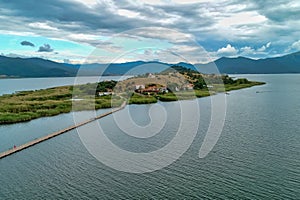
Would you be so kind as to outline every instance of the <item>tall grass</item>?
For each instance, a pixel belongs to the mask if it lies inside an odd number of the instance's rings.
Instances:
[[[54,116],[63,113],[67,113],[72,111],[91,110],[97,109],[106,108],[116,107],[121,105],[123,101],[120,97],[113,97],[109,96],[101,97],[96,97],[92,98],[89,95],[87,98],[80,101],[71,101],[72,95],[72,91],[70,86],[66,86],[62,87],[59,87],[47,89],[32,91],[17,92],[16,94],[6,95],[0,96],[0,124],[6,124],[19,122],[23,122],[42,117]]]
[[[129,99],[129,104],[147,104],[156,103],[157,101],[157,99],[153,96],[142,95],[134,93]]]

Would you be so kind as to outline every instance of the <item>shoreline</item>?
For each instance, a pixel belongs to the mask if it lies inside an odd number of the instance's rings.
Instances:
[[[115,108],[121,105],[123,101],[121,97],[113,96],[97,97],[93,99],[85,99],[81,101],[72,101],[73,95],[71,89],[72,86],[64,86],[32,91],[25,91],[14,94],[0,96],[0,101],[3,105],[3,107],[10,106],[15,112],[0,112],[0,125],[8,125],[28,122],[32,120],[44,117],[51,117],[66,113],[77,111],[84,111],[104,109],[111,108]],[[204,90],[194,90],[190,92],[185,92],[173,93],[166,95],[147,96],[143,95],[137,95],[135,92],[128,100],[127,105],[134,104],[148,104],[157,103],[158,101],[167,102],[186,100],[207,97],[220,93],[225,93],[234,90],[238,90],[266,84],[267,83],[250,81],[249,83],[245,84],[230,85],[224,84],[224,91]],[[24,96],[30,96],[32,102],[25,98],[26,100],[24,104],[29,104],[30,110],[26,110],[25,105],[15,105],[19,108],[15,108],[9,101],[3,104],[3,99],[13,99],[23,95]],[[47,94],[47,91],[53,90],[55,94],[52,96],[45,96],[39,95],[32,97],[33,92],[39,94],[43,92]],[[37,106],[34,99],[41,100]],[[35,106],[41,109],[34,109]],[[60,92],[65,93],[63,94],[59,93]],[[52,101],[54,103],[48,103]],[[19,109],[19,112],[15,111]],[[58,94],[56,93],[58,89]]]
[[[46,76],[30,77],[16,77],[18,76],[12,77],[1,77],[0,75],[0,80],[3,79],[25,79],[40,78],[71,78],[86,77],[113,77],[128,76],[135,76],[133,75],[103,75],[99,76],[91,75],[84,75],[82,76]]]

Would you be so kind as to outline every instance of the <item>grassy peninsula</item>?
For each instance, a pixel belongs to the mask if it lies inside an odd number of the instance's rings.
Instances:
[[[112,81],[108,81],[97,83],[74,86],[64,86],[32,91],[27,91],[17,92],[13,94],[5,95],[0,96],[0,124],[8,124],[29,121],[37,118],[57,115],[63,113],[67,113],[73,111],[91,110],[96,109],[116,107],[120,106],[126,97],[128,104],[144,104],[155,103],[158,101],[173,101],[190,99],[208,96],[221,92],[224,92],[265,84],[261,82],[255,82],[244,79],[238,79],[234,80],[230,77],[226,75],[205,75],[195,71],[179,66],[174,66],[158,74],[147,74],[134,77],[120,82]]]

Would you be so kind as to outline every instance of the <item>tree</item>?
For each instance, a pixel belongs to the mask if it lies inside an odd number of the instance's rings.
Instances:
[[[206,83],[202,76],[199,76],[199,77],[195,83],[194,81],[194,89],[204,89],[202,88],[206,87]]]
[[[223,75],[222,78],[223,83],[226,84],[233,84],[235,82],[232,78],[227,75]]]
[[[250,82],[245,78],[240,78],[242,79],[237,79],[235,82],[238,84],[247,84]]]

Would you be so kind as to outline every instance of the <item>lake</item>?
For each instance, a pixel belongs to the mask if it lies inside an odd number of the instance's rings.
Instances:
[[[99,77],[95,76],[91,76],[89,77],[79,77],[76,79],[75,77],[71,77],[49,78],[26,78],[4,79],[0,79],[0,95],[13,93],[17,91],[22,91],[35,90],[49,88],[59,86],[73,85],[74,83],[79,84],[94,83],[99,81],[110,80],[123,80],[128,78],[131,76],[103,76],[99,78]]]
[[[188,101],[182,103],[189,109],[193,109],[194,102],[200,106],[199,128],[196,136],[187,151],[178,159],[165,168],[152,172],[136,174],[119,171],[104,164],[91,155],[81,141],[77,131],[72,131],[0,160],[0,199],[299,199],[300,191],[300,75],[296,74],[284,74],[280,75],[232,75],[238,77],[245,77],[251,80],[267,82],[264,85],[231,92],[226,97],[227,110],[222,134],[211,152],[204,158],[199,158],[198,154],[208,128],[211,116],[211,100],[217,96]],[[164,147],[174,139],[180,124],[180,102],[161,103],[153,105],[130,105],[123,110],[95,122],[94,125],[101,127],[113,144],[124,150],[137,153],[153,152]],[[0,126],[0,151],[11,148],[14,144],[18,145],[51,132],[74,124],[73,114],[69,113],[53,117],[36,119],[30,122],[11,125]],[[141,127],[150,123],[151,119],[162,119],[165,114],[168,116],[164,126],[157,135],[147,138],[142,138],[130,136],[124,133],[115,119],[121,118],[124,126],[132,120]],[[11,91],[23,90],[21,79],[18,86],[9,86]],[[91,116],[93,112],[80,112],[75,114],[87,118]],[[186,117],[186,124],[198,117],[191,115]],[[131,114],[132,119],[125,117],[127,112]],[[35,79],[31,79],[30,84],[35,85]],[[101,110],[96,113],[102,113],[107,110]],[[156,129],[152,127],[144,132]],[[166,156],[157,159],[166,160]],[[130,163],[138,166],[142,163]],[[81,130],[88,130],[86,125]],[[28,86],[27,89],[36,89]],[[160,108],[165,108],[163,113]],[[121,162],[118,167],[123,167]],[[11,82],[5,84],[15,84]]]

